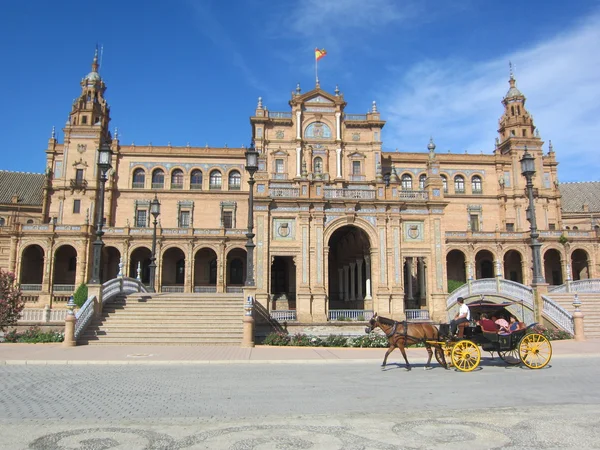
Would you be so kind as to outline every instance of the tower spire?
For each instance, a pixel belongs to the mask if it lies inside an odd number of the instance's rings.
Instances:
[[[98,61],[98,47],[96,44],[95,52],[92,64],[92,71],[97,73],[98,71],[99,66]]]

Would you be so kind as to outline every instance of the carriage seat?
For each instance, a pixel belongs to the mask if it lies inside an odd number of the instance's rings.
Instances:
[[[467,326],[469,326],[469,322],[463,322],[457,325],[457,337],[459,338],[463,338],[464,336],[464,331]]]

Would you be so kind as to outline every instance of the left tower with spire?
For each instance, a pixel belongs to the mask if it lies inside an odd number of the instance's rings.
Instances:
[[[44,220],[67,225],[86,223],[92,219],[97,202],[98,188],[98,171],[97,166],[98,150],[101,145],[113,145],[112,138],[109,131],[110,108],[105,98],[106,85],[99,72],[98,49],[96,48],[90,71],[80,82],[81,90],[80,95],[74,100],[66,123],[63,129],[64,141],[61,146],[53,133],[46,151],[48,186],[44,201]]]

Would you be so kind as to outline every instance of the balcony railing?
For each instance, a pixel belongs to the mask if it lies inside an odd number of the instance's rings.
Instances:
[[[221,184],[210,184],[209,187],[210,190],[221,190],[222,186]]]
[[[243,286],[227,286],[226,289],[226,293],[243,293]]]
[[[87,180],[83,179],[71,179],[70,182],[70,188],[74,190],[84,190],[87,188],[88,184]]]
[[[476,195],[480,195],[484,193],[483,192],[482,189],[472,189],[472,194]]]
[[[271,187],[270,189],[269,187],[269,193],[270,197],[281,197],[294,198],[299,197],[299,188],[293,188],[289,187],[281,188],[275,188]]]
[[[268,114],[269,118],[282,119],[291,119],[292,117],[292,112],[276,112],[270,111]]]
[[[287,173],[275,173],[273,174],[272,175],[272,179],[277,180],[285,180],[288,178]]]
[[[145,182],[133,182],[132,184],[132,188],[135,189],[144,189],[145,187]]]
[[[375,189],[364,189],[324,188],[324,197],[328,199],[367,199],[365,200],[375,199],[376,193]]]
[[[366,121],[367,119],[367,115],[365,114],[345,114],[344,116],[344,120],[349,121]]]
[[[194,293],[216,293],[216,286],[214,285],[210,286],[194,286]]]
[[[407,309],[405,310],[406,320],[409,321],[430,321],[429,310],[414,309]]]
[[[184,286],[180,285],[178,286],[161,286],[161,292],[166,293],[183,293],[184,291]]]
[[[193,190],[202,190],[202,184],[200,183],[191,183],[190,185],[190,189]]]
[[[412,190],[403,190],[399,191],[399,198],[403,200],[428,200],[428,192],[426,191]]]
[[[151,183],[151,188],[154,189],[163,189],[164,187],[164,182],[160,183],[153,183],[155,182]]]
[[[53,292],[74,292],[75,288],[75,285],[58,284],[54,284],[53,287]]]
[[[270,316],[273,320],[280,321],[296,321],[297,317],[296,310],[275,310],[270,312]]]
[[[353,175],[349,175],[350,182],[351,181],[364,181],[366,180],[366,176],[364,175],[357,175],[351,174]]]
[[[34,292],[41,292],[42,290],[42,284],[23,284],[19,287],[21,287],[21,291]]]
[[[237,191],[241,190],[241,186],[239,184],[235,184],[233,185],[229,185],[229,190],[232,191]]]
[[[183,183],[171,183],[171,189],[175,190],[179,190],[183,189]]]
[[[366,321],[370,320],[373,316],[373,310],[329,310],[329,320],[332,321],[338,320],[361,321]]]

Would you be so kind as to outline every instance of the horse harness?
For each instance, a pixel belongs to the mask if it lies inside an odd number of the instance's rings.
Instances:
[[[389,339],[396,334],[398,334],[402,335],[405,341],[405,346],[407,341],[409,338],[415,342],[420,342],[424,339],[420,339],[413,336],[408,335],[408,325],[407,321],[404,321],[400,322],[394,321],[394,323],[392,329],[389,333],[386,333],[386,337]],[[404,331],[403,333],[399,333],[397,332],[397,328],[399,324],[403,325]]]

